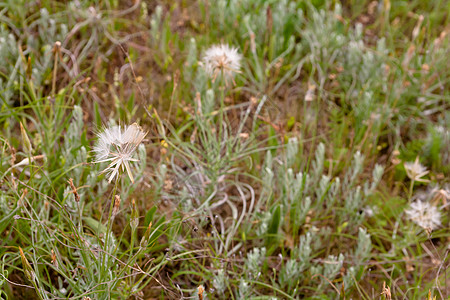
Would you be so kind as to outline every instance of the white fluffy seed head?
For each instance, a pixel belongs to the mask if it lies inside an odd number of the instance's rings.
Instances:
[[[438,209],[434,206],[427,202],[419,201],[411,203],[409,210],[405,210],[405,212],[409,219],[410,219],[418,225],[426,230],[433,230],[441,225],[441,215]]]
[[[214,81],[219,75],[223,76],[226,81],[229,79],[233,79],[234,75],[239,72],[240,68],[240,62],[242,58],[241,54],[238,53],[238,49],[230,47],[224,44],[215,45],[206,50],[202,59],[204,68],[209,75],[212,76]]]
[[[419,159],[418,156],[414,162],[408,162],[404,163],[404,167],[408,177],[412,180],[422,182],[427,182],[428,180],[421,178],[424,176],[429,173],[429,172],[426,167],[419,163]]]
[[[108,181],[111,182],[115,177],[119,178],[119,171],[126,171],[131,181],[134,182],[134,179],[132,175],[129,162],[139,161],[133,157],[136,150],[145,137],[147,133],[143,131],[141,127],[136,123],[131,124],[133,125],[121,127],[120,125],[108,127],[104,131],[97,134],[97,142],[93,149],[96,159],[95,163],[109,162],[109,166],[100,173],[108,173]]]

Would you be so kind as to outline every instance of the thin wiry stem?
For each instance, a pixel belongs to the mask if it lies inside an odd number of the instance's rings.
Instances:
[[[109,237],[112,227],[112,214],[114,205],[114,201],[119,181],[120,180],[116,180],[112,194],[111,201],[107,223],[107,228],[104,246],[104,252],[109,253],[108,249]],[[102,274],[104,270],[104,267],[106,267],[106,261],[107,259],[105,254],[102,259]],[[100,222],[99,225],[100,227]]]

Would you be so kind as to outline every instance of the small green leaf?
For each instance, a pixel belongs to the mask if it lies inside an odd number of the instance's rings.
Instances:
[[[144,221],[144,226],[147,227],[152,220],[153,222],[154,215],[156,211],[156,206],[154,206],[146,213]]]
[[[106,226],[105,226],[98,221],[90,217],[84,217],[83,219],[87,226],[88,226],[95,232],[98,228],[99,233],[106,233],[107,229]]]

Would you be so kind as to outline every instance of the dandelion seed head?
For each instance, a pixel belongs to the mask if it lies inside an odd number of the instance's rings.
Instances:
[[[240,62],[242,58],[241,54],[238,53],[238,49],[230,47],[224,44],[215,45],[206,50],[203,57],[203,65],[207,73],[215,80],[217,76],[222,75],[225,80],[232,79],[235,73],[238,73],[240,69]]]
[[[433,230],[441,225],[441,215],[438,209],[434,206],[427,202],[418,201],[411,203],[409,210],[405,210],[406,215],[414,222],[421,227],[427,230]]]
[[[419,161],[418,156],[414,162],[408,162],[404,163],[404,167],[408,177],[412,180],[420,182],[427,182],[427,180],[422,178],[424,176],[429,173],[429,172],[426,167],[419,163]]]
[[[136,123],[131,124],[133,125],[121,127],[120,125],[108,127],[104,131],[97,134],[97,142],[93,149],[96,158],[95,163],[109,162],[109,165],[100,174],[107,173],[108,180],[109,184],[116,176],[118,179],[120,171],[126,171],[131,181],[135,182],[130,167],[130,162],[139,161],[133,157],[136,150],[145,137],[147,133],[143,131],[141,127]]]

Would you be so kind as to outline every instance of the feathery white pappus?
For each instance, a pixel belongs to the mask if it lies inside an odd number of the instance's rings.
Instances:
[[[419,163],[419,159],[418,156],[414,162],[408,162],[404,163],[404,167],[408,177],[412,180],[420,182],[428,182],[428,180],[421,178],[424,176],[429,173],[429,172],[426,167]]]
[[[411,203],[410,208],[411,209],[405,210],[405,212],[410,220],[411,219],[414,222],[421,227],[425,229],[433,230],[441,225],[441,220],[440,222],[441,215],[438,209],[434,206],[427,202],[418,201]]]
[[[129,162],[136,162],[140,160],[133,158],[133,156],[136,150],[147,134],[136,122],[131,125],[121,127],[120,125],[107,127],[104,131],[97,134],[97,142],[93,149],[95,153],[96,159],[95,163],[109,162],[109,165],[99,174],[110,173],[106,176],[109,176],[108,180],[109,184],[116,176],[119,177],[120,168],[124,171],[126,170],[130,179],[134,184],[134,179],[131,171]]]
[[[213,77],[214,81],[218,75],[222,75],[226,81],[234,77],[234,73],[238,73],[240,69],[240,62],[242,58],[241,54],[238,53],[238,49],[230,47],[224,44],[214,45],[205,51],[204,55],[202,60],[204,68],[209,75]]]

